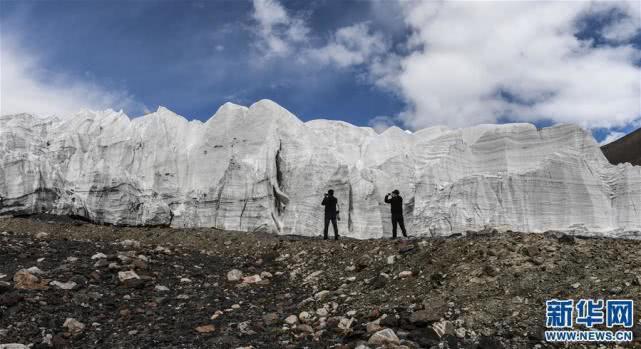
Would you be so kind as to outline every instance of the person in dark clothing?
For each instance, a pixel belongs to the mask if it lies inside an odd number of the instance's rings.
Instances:
[[[399,225],[401,229],[403,236],[407,238],[406,230],[404,225],[403,210],[403,203],[402,199],[398,190],[394,190],[390,195],[390,193],[386,194],[384,201],[392,206],[391,207],[392,223],[393,227],[392,231],[393,235],[392,239],[396,239],[397,235],[397,225]]]
[[[321,205],[325,206],[324,225],[324,239],[327,240],[328,238],[328,231],[329,223],[331,220],[334,230],[335,240],[339,239],[337,224],[337,204],[338,204],[337,200],[333,195],[334,191],[330,189],[327,193],[326,193]]]

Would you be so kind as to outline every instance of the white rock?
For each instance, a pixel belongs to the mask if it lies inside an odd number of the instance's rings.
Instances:
[[[298,317],[295,315],[290,315],[285,319],[285,323],[287,323],[289,325],[293,325],[297,323],[298,323]]]
[[[394,264],[395,260],[395,256],[393,255],[389,256],[388,255],[386,262],[387,260],[387,264],[390,265]]]
[[[252,335],[255,334],[255,331],[251,330],[251,326],[250,328],[251,322],[249,321],[245,321],[237,324],[237,327],[240,333],[248,335]]]
[[[84,330],[85,326],[84,324],[80,322],[73,318],[67,318],[63,324],[63,327],[68,329],[67,330],[70,332],[75,335],[80,333]]]
[[[76,287],[77,285],[78,284],[72,281],[71,281],[64,283],[57,281],[53,281],[49,284],[56,287],[60,289],[66,290],[70,290]]]
[[[299,320],[303,323],[307,323],[311,321],[312,317],[312,315],[306,311],[304,311],[300,313],[298,317],[299,317]]]
[[[318,300],[322,300],[330,294],[330,291],[328,290],[322,290],[324,291],[317,292],[314,296],[315,299]]]
[[[304,282],[308,282],[318,278],[323,272],[324,271],[319,270],[310,274],[304,278]]]
[[[131,271],[122,271],[118,272],[118,277],[121,283],[122,282],[132,279],[140,279],[140,278],[134,271],[130,270]]]
[[[391,189],[399,189],[406,205],[405,221],[410,234],[442,236],[491,226],[526,232],[553,230],[614,236],[631,236],[641,229],[641,215],[637,212],[641,185],[641,166],[610,165],[590,133],[575,125],[560,125],[539,129],[530,124],[481,125],[458,130],[435,126],[409,134],[394,126],[379,135],[371,128],[353,126],[341,121],[319,120],[303,122],[275,103],[264,99],[247,108],[229,103],[222,106],[208,122],[189,121],[165,108],[135,119],[111,110],[41,118],[26,114],[0,116],[0,196],[4,199],[0,214],[31,213],[45,207],[51,213],[78,215],[96,222],[136,225],[170,224],[174,227],[212,227],[238,231],[267,230],[283,234],[316,235],[319,223],[318,212],[323,193],[331,186],[347,217],[338,222],[341,236],[360,238],[391,236],[390,209],[382,200]],[[54,190],[59,195],[42,197],[41,190]]]
[[[156,252],[166,254],[168,255],[171,254],[171,250],[165,247],[159,246],[158,246],[153,250]]]
[[[69,256],[71,257],[67,257],[66,260],[67,262],[74,263],[79,260],[77,259],[79,258],[75,257]]]
[[[356,319],[352,318],[341,317],[337,326],[340,329],[345,333],[347,333],[351,328],[355,320]]]
[[[157,285],[154,287],[155,291],[160,292],[167,292],[171,290],[167,287],[162,285]]]
[[[52,338],[53,340],[53,335],[51,334],[45,334],[44,336],[43,334],[42,344],[46,345],[50,347],[53,347]]]
[[[243,275],[241,271],[236,269],[231,269],[227,274],[227,279],[230,281],[239,281],[242,277]]]
[[[49,237],[49,233],[45,232],[40,232],[35,235],[36,240],[37,239],[45,239]]]
[[[35,266],[34,266],[27,269],[25,270],[28,272],[35,275],[39,275],[46,274],[42,270]]]
[[[181,278],[180,281],[182,283],[191,283],[192,281],[191,279],[187,278]]]
[[[432,325],[432,327],[436,333],[439,337],[443,337],[445,335],[455,335],[455,328],[453,324],[449,321],[445,320],[440,320],[442,321],[437,322]]]
[[[261,271],[260,277],[264,279],[272,278],[273,276],[270,272],[264,271],[262,273]]]
[[[94,254],[91,258],[92,260],[101,259],[105,259],[108,257],[105,254],[101,253],[98,253]]]
[[[383,329],[381,325],[377,322],[379,321],[374,321],[376,322],[371,322],[367,323],[366,327],[367,333],[372,333],[377,332]]]
[[[401,278],[405,278],[410,277],[414,274],[413,273],[412,271],[401,271],[398,276]]]
[[[400,345],[400,340],[392,329],[386,328],[373,334],[368,340],[368,344],[375,345],[385,345],[389,344],[394,345]]]
[[[321,317],[325,317],[328,316],[329,313],[327,309],[323,307],[316,310],[316,314]]]
[[[29,347],[25,345],[17,343],[10,343],[8,344],[0,344],[0,349],[28,349]]]
[[[243,277],[243,281],[242,282],[246,284],[251,284],[259,282],[262,280],[260,276],[257,274],[255,275],[254,275]]]
[[[141,245],[139,241],[128,239],[118,242],[124,247],[129,248],[139,248]]]

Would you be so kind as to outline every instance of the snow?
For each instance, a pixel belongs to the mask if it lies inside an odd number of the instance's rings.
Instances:
[[[561,125],[540,129],[530,124],[484,125],[457,130],[439,126],[408,133],[394,126],[379,135],[369,127],[357,127],[341,121],[315,120],[304,123],[273,101],[262,100],[248,107],[225,103],[206,123],[190,121],[166,108],[132,120],[121,111],[83,111],[74,115],[40,118],[25,114],[0,116],[0,214],[43,212],[80,215],[96,222],[133,225],[168,224],[175,227],[212,227],[242,231],[264,230],[284,234],[315,236],[321,234],[323,209],[320,203],[324,192],[333,188],[341,206],[340,235],[358,238],[375,238],[392,235],[388,205],[383,203],[384,194],[399,188],[405,204],[405,220],[410,234],[438,236],[492,227],[531,232],[557,230],[607,236],[634,236],[641,228],[641,167],[625,164],[614,166],[607,162],[591,135],[576,125]]]

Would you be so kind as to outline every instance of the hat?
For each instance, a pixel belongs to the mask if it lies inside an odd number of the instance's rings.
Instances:
[[[328,189],[328,194],[333,195],[334,192],[331,188],[329,191]]]
[[[398,195],[401,193],[396,189],[391,192],[394,194]]]

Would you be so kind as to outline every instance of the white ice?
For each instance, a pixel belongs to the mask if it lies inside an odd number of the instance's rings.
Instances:
[[[135,119],[111,110],[96,112],[86,111],[70,116],[40,118],[26,114],[0,116],[0,214],[44,212],[82,216],[96,222],[133,225],[169,224],[174,227],[212,227],[242,231],[264,231],[311,236],[320,235],[323,221],[322,194],[333,188],[341,206],[340,235],[358,238],[377,238],[391,235],[390,210],[383,200],[385,194],[397,188],[403,197],[406,223],[410,234],[438,236],[492,227],[527,232],[554,230],[613,236],[635,236],[641,229],[641,167],[628,164],[610,165],[589,133],[572,124],[539,129],[530,124],[484,125],[463,129],[432,127],[412,133],[393,127],[380,134],[368,127],[357,127],[341,121],[316,120],[304,122],[272,101],[262,100],[248,107],[226,103],[207,122],[189,121],[165,108]]]

